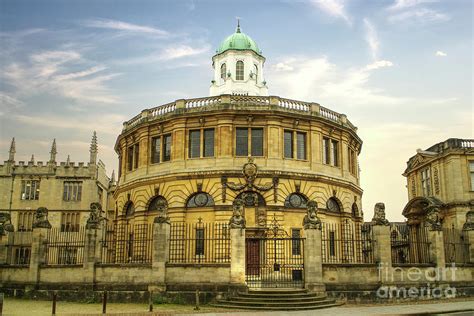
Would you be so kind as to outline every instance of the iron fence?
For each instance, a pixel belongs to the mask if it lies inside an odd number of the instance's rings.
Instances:
[[[470,248],[469,240],[467,235],[464,230],[456,229],[454,226],[450,228],[444,228],[443,231],[444,243],[445,259],[446,263],[469,263],[469,246]]]
[[[353,223],[347,220],[341,223],[322,223],[322,259],[323,263],[347,264],[370,264],[375,263],[374,254],[374,242],[372,226],[368,224]]]
[[[169,249],[169,263],[230,263],[230,232],[227,223],[204,223],[200,221],[196,223],[172,223],[171,227]]]
[[[31,257],[32,231],[18,231],[16,232],[8,232],[7,249],[7,253],[6,264],[11,265],[29,265]]]
[[[431,263],[430,250],[430,244],[428,236],[428,228],[421,225],[408,225],[405,223],[391,223],[390,230],[392,264],[427,264]]]
[[[150,264],[152,260],[153,232],[153,224],[142,223],[144,224],[111,224],[106,226],[102,233],[101,244],[101,263],[106,264]]]
[[[46,242],[46,265],[76,265],[83,264],[84,258],[85,232],[85,227],[79,227],[78,231],[70,232],[65,232],[58,228],[52,228],[48,230]]]

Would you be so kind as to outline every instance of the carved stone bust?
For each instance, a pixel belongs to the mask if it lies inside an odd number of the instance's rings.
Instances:
[[[442,226],[441,224],[439,212],[439,208],[435,206],[430,206],[432,207],[427,208],[427,213],[425,217],[424,225],[430,229],[428,230],[437,231],[442,230]]]
[[[32,226],[34,228],[51,228],[51,225],[48,220],[48,209],[44,207],[40,207],[35,211],[34,220]]]
[[[387,226],[389,225],[389,221],[385,218],[385,207],[384,203],[380,202],[379,202],[375,204],[374,211],[374,216],[372,220],[375,224],[376,225],[380,225]]]
[[[12,224],[11,223],[11,217],[9,213],[0,213],[0,236],[5,235],[5,232],[13,232],[14,230],[14,228]]]
[[[230,229],[231,228],[245,228],[246,223],[245,218],[243,215],[244,203],[245,202],[241,199],[235,199],[233,203],[233,214],[229,222]]]
[[[90,212],[88,220],[87,218],[86,227],[88,229],[98,229],[101,221],[105,220],[105,219],[102,214],[103,214],[103,211],[100,203],[96,202],[94,202],[90,204]]]
[[[318,217],[317,215],[318,209],[317,203],[314,201],[309,201],[307,204],[307,213],[304,218],[303,221],[303,225],[304,229],[321,229],[321,221]]]
[[[463,224],[463,229],[466,230],[474,230],[474,210],[473,210],[466,212],[466,221],[464,225]]]
[[[170,221],[169,217],[167,213],[168,209],[168,205],[166,201],[167,200],[161,199],[157,201],[156,205],[156,209],[158,212],[158,217],[157,215],[154,219],[154,223],[170,223]]]

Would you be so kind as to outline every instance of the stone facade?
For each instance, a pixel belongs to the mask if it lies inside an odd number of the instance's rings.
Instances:
[[[410,223],[416,224],[424,221],[430,209],[437,207],[443,227],[455,227],[461,229],[465,221],[466,213],[474,208],[474,140],[457,139],[452,138],[432,146],[426,150],[418,150],[416,155],[410,158],[407,164],[407,168],[403,174],[407,179],[408,196],[409,201],[402,213],[408,218]]]

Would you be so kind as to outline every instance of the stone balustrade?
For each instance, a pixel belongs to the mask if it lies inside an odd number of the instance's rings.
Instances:
[[[201,108],[208,110],[222,105],[229,104],[235,106],[247,106],[253,109],[260,107],[263,110],[270,110],[280,109],[284,111],[294,112],[319,117],[346,126],[355,131],[358,129],[343,115],[321,106],[319,104],[271,96],[225,95],[217,96],[179,100],[152,108],[146,109],[123,124],[123,130],[126,131],[138,125],[142,122],[157,119],[167,114],[182,111],[195,110]]]

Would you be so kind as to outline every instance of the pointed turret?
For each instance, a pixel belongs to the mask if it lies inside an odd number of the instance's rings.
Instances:
[[[68,155],[67,158],[66,162],[66,166],[69,167],[70,165],[70,155]]]
[[[15,158],[14,157],[16,152],[16,148],[15,139],[13,136],[11,143],[9,151],[9,160],[7,161],[11,162],[14,162]]]
[[[115,175],[115,170],[113,170],[111,176],[110,183],[111,185],[115,185],[116,184]]]
[[[35,162],[34,154],[32,154],[30,161],[30,163],[34,164]]]
[[[56,161],[56,156],[57,152],[56,145],[56,141],[54,138],[53,141],[50,153],[50,161],[48,162],[53,163],[57,162]]]
[[[93,134],[90,147],[90,163],[92,164],[96,164],[97,162],[97,157],[98,149],[97,140],[96,131],[94,131]]]

